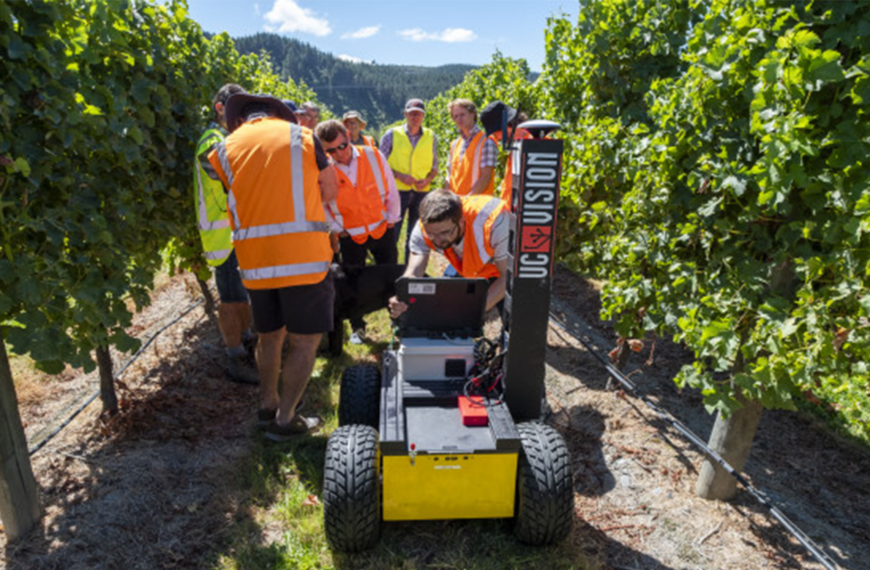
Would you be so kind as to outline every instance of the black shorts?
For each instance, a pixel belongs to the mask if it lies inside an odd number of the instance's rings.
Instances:
[[[333,331],[334,300],[335,292],[332,273],[328,273],[321,282],[310,285],[291,286],[278,289],[248,290],[251,304],[255,329],[261,333],[269,333],[277,331],[283,326],[288,332],[296,334],[315,334]]]

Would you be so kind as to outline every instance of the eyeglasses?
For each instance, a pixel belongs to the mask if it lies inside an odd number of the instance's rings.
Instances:
[[[334,148],[324,149],[327,154],[333,154],[338,151],[343,150],[349,146],[349,144],[346,140],[344,143],[340,144]]]
[[[455,223],[449,230],[445,230],[437,232],[425,232],[433,241],[445,242],[443,241],[451,241],[451,239],[454,235],[459,227],[459,224]]]

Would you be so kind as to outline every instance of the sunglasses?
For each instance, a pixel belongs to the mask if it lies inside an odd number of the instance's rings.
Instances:
[[[348,147],[349,143],[347,141],[333,148],[325,149],[324,149],[327,154],[333,154],[338,151],[343,150]]]

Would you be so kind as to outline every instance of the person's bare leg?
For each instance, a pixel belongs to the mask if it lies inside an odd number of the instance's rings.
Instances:
[[[283,327],[276,331],[268,333],[260,333],[257,349],[257,361],[260,377],[261,409],[278,409],[281,401],[278,391],[278,379],[281,368],[282,352],[286,331]],[[285,377],[287,370],[288,366],[285,370]]]
[[[282,388],[276,421],[280,425],[287,425],[295,415],[295,407],[305,391],[315,364],[317,350],[323,333],[309,334],[299,334],[289,333],[290,345],[282,376]]]
[[[250,310],[248,302],[221,302],[218,311],[218,322],[221,334],[226,348],[232,348],[241,346],[242,342],[242,332],[250,326]]]
[[[237,303],[233,310],[237,311],[237,318],[241,324],[240,330],[242,341],[244,341],[244,333],[250,329],[251,329],[252,317],[251,308],[249,302]]]

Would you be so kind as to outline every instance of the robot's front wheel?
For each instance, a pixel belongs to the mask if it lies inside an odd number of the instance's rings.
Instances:
[[[522,444],[522,451],[520,455],[517,485],[516,517],[514,523],[514,534],[519,541],[532,545],[549,545],[562,540],[568,535],[572,527],[574,514],[574,497],[572,475],[567,447],[561,435],[552,427],[538,422],[528,422],[517,425]]]
[[[325,459],[323,496],[325,531],[326,537],[333,549],[346,552],[357,552],[369,548],[375,544],[380,535],[380,486],[378,470],[378,433],[373,427],[361,425],[346,425],[335,430],[328,440]]]

